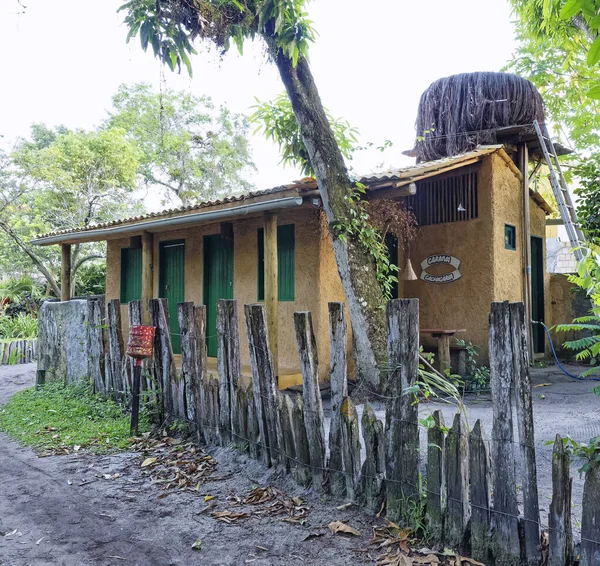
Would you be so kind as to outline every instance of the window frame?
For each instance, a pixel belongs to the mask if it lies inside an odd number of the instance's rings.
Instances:
[[[505,222],[504,227],[504,249],[511,251],[517,251],[517,241],[516,226]],[[512,242],[510,241],[512,237]]]

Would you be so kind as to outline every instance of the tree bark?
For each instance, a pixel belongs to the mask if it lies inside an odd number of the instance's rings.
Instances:
[[[333,134],[319,95],[307,60],[301,55],[295,67],[289,57],[276,46],[272,38],[265,36],[271,54],[277,66],[289,97],[318,183],[333,245],[338,269],[346,295],[352,326],[354,355],[359,379],[365,381],[376,390],[381,390],[380,373],[377,369],[377,364],[386,361],[385,312],[382,308],[383,296],[378,282],[375,260],[368,250],[355,241],[342,241],[334,227],[337,223],[344,223],[354,205],[347,199],[353,188],[353,183],[349,176],[341,153]]]

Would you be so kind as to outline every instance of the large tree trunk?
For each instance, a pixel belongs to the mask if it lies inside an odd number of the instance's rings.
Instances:
[[[346,295],[352,327],[353,349],[359,379],[364,381],[372,388],[380,390],[382,385],[377,365],[385,360],[385,311],[382,307],[383,297],[377,278],[376,266],[373,256],[357,242],[352,241],[344,242],[332,227],[350,217],[350,210],[354,205],[346,199],[354,187],[349,177],[344,161],[330,126],[307,61],[301,55],[295,68],[291,60],[267,38],[271,53],[276,63],[287,92],[316,176],[329,226],[339,273]]]

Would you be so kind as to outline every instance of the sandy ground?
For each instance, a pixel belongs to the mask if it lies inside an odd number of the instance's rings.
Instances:
[[[219,449],[212,452],[218,464],[213,478],[203,485],[199,493],[177,492],[161,499],[161,486],[150,484],[140,467],[143,456],[134,452],[101,457],[79,454],[42,458],[0,435],[0,566],[160,565],[165,566],[197,564],[210,565],[249,564],[263,565],[312,564],[344,565],[350,563],[372,563],[365,554],[354,552],[358,548],[366,548],[375,519],[355,508],[340,511],[335,508],[342,503],[301,488],[289,478],[229,449]],[[542,521],[546,520],[551,490],[551,448],[543,444],[560,432],[583,442],[600,433],[599,400],[590,392],[594,384],[574,381],[551,368],[533,370],[533,384],[552,383],[533,390]],[[247,519],[230,524],[221,523],[202,510],[207,507],[203,495],[214,496],[215,510],[241,510],[232,504],[232,497],[242,497],[258,485],[271,485],[294,497],[299,496],[311,508],[305,525],[285,523],[280,516],[252,515]],[[33,384],[35,366],[0,367],[0,404],[14,393]],[[470,425],[480,418],[491,434],[491,404],[488,396],[482,395],[468,398],[468,414]],[[346,538],[331,535],[325,527],[333,520],[347,521],[361,532],[361,537]],[[442,409],[449,424],[454,408],[430,403],[420,408],[423,416],[438,408]],[[574,501],[576,515],[581,499],[582,483],[574,465]],[[190,547],[200,538],[203,550],[195,551]],[[304,540],[307,536],[315,533],[321,536]]]

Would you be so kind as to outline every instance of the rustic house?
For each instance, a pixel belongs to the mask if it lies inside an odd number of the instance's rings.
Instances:
[[[329,358],[328,302],[345,300],[327,227],[322,214],[318,188],[314,179],[306,180],[268,190],[86,228],[44,235],[35,240],[38,245],[62,245],[63,255],[63,300],[68,300],[70,246],[81,242],[107,241],[107,300],[120,299],[122,306],[136,299],[168,298],[173,349],[178,354],[180,345],[176,305],[181,301],[190,301],[207,306],[208,358],[216,358],[216,300],[236,298],[240,305],[266,301],[270,334],[282,386],[300,381],[297,349],[293,326],[293,311],[311,310],[320,356],[324,361]],[[523,177],[507,145],[482,146],[462,154],[362,178],[369,199],[386,198],[403,199],[415,215],[419,226],[417,239],[410,245],[410,261],[417,275],[411,281],[400,271],[397,296],[420,298],[422,343],[435,347],[435,340],[445,340],[446,348],[454,331],[461,331],[460,337],[481,347],[483,360],[487,357],[489,303],[493,301],[523,301],[526,287],[523,246],[529,233],[532,256],[532,307],[534,320],[543,320],[548,305],[545,285],[544,244],[545,216],[552,210],[540,195],[529,190],[527,202],[523,197]],[[403,252],[392,245],[389,249],[395,264],[405,266]],[[536,352],[544,351],[544,337],[536,332],[534,338]],[[242,341],[243,362],[249,363],[247,341]],[[327,364],[321,364],[322,378],[328,372]],[[240,334],[245,335],[242,316]]]

